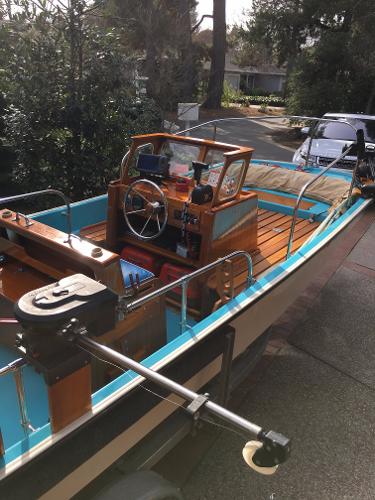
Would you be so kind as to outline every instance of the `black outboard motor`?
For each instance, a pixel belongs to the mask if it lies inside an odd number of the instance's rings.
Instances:
[[[18,346],[30,364],[43,374],[48,386],[66,377],[87,363],[90,358],[88,354],[72,344],[68,344],[64,339],[56,335],[73,316],[85,325],[92,336],[99,336],[114,328],[117,319],[116,312],[118,297],[104,285],[93,280],[82,274],[77,274],[62,279],[58,282],[27,293],[21,297],[15,306],[14,313],[16,318],[23,328],[23,333],[18,336]]]

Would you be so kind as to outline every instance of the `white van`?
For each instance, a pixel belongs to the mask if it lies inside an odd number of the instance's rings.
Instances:
[[[306,127],[302,129],[302,133],[310,135],[296,151],[293,157],[293,162],[302,166],[306,166],[306,159],[312,133],[313,136],[308,164],[326,166],[336,158],[347,147],[356,140],[355,132],[351,127],[339,122],[321,122],[312,128]],[[371,150],[375,150],[375,115],[336,113],[326,113],[322,118],[337,120],[344,120],[359,128],[363,128],[366,144],[366,149]],[[356,160],[356,156],[347,156],[337,164],[337,168],[346,169],[350,169],[354,168]]]

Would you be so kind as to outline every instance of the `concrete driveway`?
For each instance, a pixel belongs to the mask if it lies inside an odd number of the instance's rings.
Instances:
[[[276,127],[278,122],[276,120],[274,126],[270,122],[263,125],[259,123],[251,122],[243,120],[235,121],[219,122],[217,126],[217,131],[216,140],[246,146],[255,147],[254,158],[287,161],[291,161],[293,156],[294,150],[288,147],[280,145],[274,142],[270,133],[273,126]],[[212,139],[213,135],[213,127],[210,125],[192,131],[191,135],[198,137]]]

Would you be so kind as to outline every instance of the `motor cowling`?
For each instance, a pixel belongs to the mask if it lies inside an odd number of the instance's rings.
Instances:
[[[14,313],[16,318],[22,326],[22,332],[18,336],[17,344],[28,361],[39,371],[43,374],[48,385],[69,375],[88,362],[89,355],[74,345],[66,342],[62,337],[56,334],[73,318],[78,319],[86,328],[89,334],[93,336],[99,336],[114,328],[116,321],[116,308],[118,301],[118,296],[102,284],[82,274],[75,274],[59,281],[27,293],[21,297],[15,306]]]

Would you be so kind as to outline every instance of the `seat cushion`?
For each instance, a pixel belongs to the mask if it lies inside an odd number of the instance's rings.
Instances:
[[[134,264],[124,260],[125,259],[120,259],[121,270],[125,287],[131,287],[131,283],[129,275],[131,274],[133,275],[134,283],[136,282],[136,274],[140,275],[139,276],[139,280],[141,284],[146,281],[154,277],[153,273]]]

